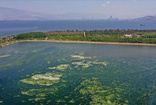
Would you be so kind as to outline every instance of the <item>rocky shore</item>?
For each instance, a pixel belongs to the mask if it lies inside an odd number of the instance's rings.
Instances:
[[[17,43],[22,42],[17,40],[15,41],[7,41],[3,43],[0,44],[0,48],[11,45]]]

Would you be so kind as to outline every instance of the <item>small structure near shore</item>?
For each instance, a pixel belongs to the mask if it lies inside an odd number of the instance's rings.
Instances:
[[[139,35],[128,34],[124,34],[125,37],[132,37],[130,38],[135,37],[139,38],[141,36]]]
[[[48,40],[48,37],[46,37],[45,40]]]
[[[84,37],[86,37],[86,33],[84,31]]]

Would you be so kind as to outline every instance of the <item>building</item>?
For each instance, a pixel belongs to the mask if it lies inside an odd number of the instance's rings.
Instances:
[[[128,34],[124,34],[125,37],[132,37],[130,38],[135,37],[139,38],[141,36],[139,35]]]
[[[133,37],[133,35],[131,34],[124,34],[125,37]]]

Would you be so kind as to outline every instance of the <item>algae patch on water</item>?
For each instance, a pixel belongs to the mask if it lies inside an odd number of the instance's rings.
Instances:
[[[57,68],[55,67],[49,67],[48,69],[49,69],[53,70]]]
[[[109,64],[106,62],[99,62],[93,61],[95,62],[91,62],[94,64],[107,66]]]
[[[59,65],[55,68],[58,70],[64,70],[70,67],[69,64],[61,64],[63,65]]]
[[[50,100],[46,100],[47,95],[51,95],[58,91],[59,90],[55,87],[51,88],[44,88],[34,89],[30,89],[26,91],[21,91],[22,96],[23,95],[30,96],[31,98],[27,100],[33,103],[34,102],[40,102],[47,101],[47,102]]]
[[[21,91],[21,94],[31,96],[44,97],[48,94],[46,93],[51,94],[52,94],[56,92],[57,90],[58,92],[58,89],[54,87],[52,88],[45,88],[35,89],[31,89],[27,91]]]
[[[55,67],[50,67],[47,69],[55,70],[64,71],[66,69],[74,69],[72,68],[74,65],[74,68],[80,68],[85,69],[92,66],[97,65],[105,66],[105,68],[108,64],[108,63],[104,61],[102,62],[101,62],[96,59],[95,61],[95,58],[82,56],[83,55],[69,55],[74,59],[71,59],[75,61],[73,62],[68,63],[70,64],[62,64],[58,65]]]
[[[87,68],[91,66],[92,66],[90,62],[84,63],[84,61],[80,62],[74,62],[71,64],[76,66],[75,67],[83,66],[81,67],[83,68]]]
[[[71,55],[71,57],[77,60],[90,59],[93,57],[86,57],[79,55]]]
[[[117,105],[121,104],[124,105],[128,105],[130,101],[122,99],[121,94],[124,90],[120,88],[113,88],[105,85],[100,82],[99,81],[97,78],[93,78],[91,79],[87,79],[81,82],[80,84],[76,89],[75,87],[75,91],[78,90],[80,94],[84,95],[80,98],[86,99],[89,98],[92,100],[89,103],[89,104],[94,105]]]
[[[53,83],[58,83],[60,79],[60,78],[62,75],[63,74],[51,73],[47,73],[43,74],[37,74],[33,76],[30,78],[28,78],[20,80],[21,82],[34,85],[38,85],[49,86],[55,84]]]
[[[48,69],[54,70],[55,69],[60,71],[64,71],[65,69],[70,68],[70,65],[68,64],[60,64],[62,65],[58,65],[57,67],[49,67]]]
[[[108,64],[107,62],[103,62],[91,61],[87,61],[86,63],[84,59],[83,61],[79,62],[72,62],[72,66],[73,65],[76,67],[82,66],[82,68],[86,68],[90,67],[94,65],[100,65],[107,66]]]
[[[9,55],[4,55],[0,56],[0,58],[3,58],[11,56]]]

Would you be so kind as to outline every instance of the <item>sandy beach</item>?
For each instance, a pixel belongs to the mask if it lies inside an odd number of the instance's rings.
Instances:
[[[87,41],[80,41],[66,40],[18,40],[14,41],[8,42],[1,44],[1,47],[3,47],[11,45],[16,43],[27,42],[48,42],[63,43],[82,43],[86,44],[84,43],[89,44],[103,44],[118,45],[130,45],[145,46],[156,46],[156,44],[152,44],[142,43],[128,43],[114,42],[101,42]]]
[[[142,43],[128,43],[114,42],[101,42],[87,41],[80,41],[66,40],[23,40],[19,42],[52,42],[65,43],[80,43],[93,44],[105,44],[118,45],[133,45],[146,46],[156,46],[156,44],[152,44]]]

